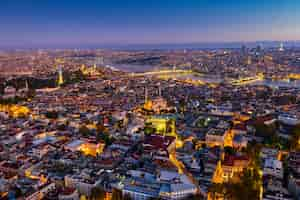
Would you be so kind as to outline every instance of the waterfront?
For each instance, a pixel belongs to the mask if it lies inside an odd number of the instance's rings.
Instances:
[[[191,72],[193,73],[185,73],[169,74],[157,75],[158,78],[165,79],[174,79],[182,81],[188,80],[193,81],[200,81],[206,83],[218,83],[216,84],[227,82],[224,78],[218,76],[201,74]],[[245,85],[249,85],[266,86],[273,88],[285,87],[288,88],[300,88],[300,80],[286,81],[288,80],[270,80],[264,79],[248,83],[243,84]],[[113,64],[113,67],[121,71],[136,73],[143,73],[151,71],[156,71],[159,69],[163,69],[165,68],[160,68],[156,66],[150,65],[140,65],[120,64]]]

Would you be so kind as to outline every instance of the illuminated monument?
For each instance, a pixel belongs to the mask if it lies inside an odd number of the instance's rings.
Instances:
[[[176,120],[173,116],[169,115],[155,115],[150,117],[149,117],[146,122],[147,124],[151,124],[152,127],[155,128],[155,133],[161,135],[168,136],[172,136],[176,137],[177,136],[176,131]]]
[[[83,75],[90,76],[97,76],[101,75],[101,73],[98,68],[97,65],[101,67],[105,66],[104,65],[104,62],[102,57],[100,57],[95,59],[95,63],[91,66],[88,66],[88,67],[84,64],[81,65],[80,70],[81,71]]]
[[[58,58],[59,59],[55,59],[55,61],[57,64],[56,63],[58,70],[58,78],[57,82],[58,86],[60,86],[65,83],[64,82],[62,67],[63,65],[63,60]]]
[[[177,136],[176,131],[176,120],[174,116],[166,114],[161,114],[162,112],[160,111],[167,111],[171,109],[167,106],[167,101],[163,98],[162,98],[160,85],[159,84],[158,93],[159,97],[156,98],[152,100],[149,99],[148,94],[148,90],[149,89],[145,88],[145,100],[143,108],[146,110],[151,111],[157,114],[157,115],[150,116],[146,121],[146,124],[151,127],[155,129],[155,133],[161,135],[168,136],[172,136],[176,137]]]
[[[61,86],[64,82],[62,68],[63,67],[59,66],[58,77],[58,86]]]
[[[152,101],[148,99],[148,90],[149,89],[145,88],[145,94],[144,98],[145,96],[144,103],[144,109],[147,110],[152,110]]]
[[[148,90],[149,89],[145,88],[145,94],[144,109],[149,111],[153,111],[155,113],[161,113],[163,111],[167,111],[171,110],[169,106],[168,108],[168,104],[166,100],[162,97],[161,87],[159,84],[158,93],[158,97],[152,100],[149,100],[148,94]]]
[[[83,63],[80,69],[80,71],[81,71],[83,75],[92,76],[97,76],[102,74],[98,71],[97,66],[95,63],[92,67],[86,67]]]

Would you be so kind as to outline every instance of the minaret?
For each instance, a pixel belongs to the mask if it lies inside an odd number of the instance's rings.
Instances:
[[[25,88],[27,92],[29,90],[28,81],[29,80],[26,80],[25,84]]]
[[[148,90],[146,86],[145,91],[145,105],[148,101]]]
[[[158,94],[159,92],[159,97],[162,97],[161,85],[159,83]]]
[[[176,71],[176,65],[173,65],[173,71]]]
[[[86,65],[82,64],[80,69],[83,73],[85,70],[85,66]]]
[[[59,75],[58,80],[58,85],[61,86],[64,82],[62,70],[62,68],[63,67],[59,66],[58,77]]]

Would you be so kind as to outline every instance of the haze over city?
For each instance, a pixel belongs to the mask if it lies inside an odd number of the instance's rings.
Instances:
[[[45,0],[0,0],[0,200],[300,200],[300,0]]]
[[[150,1],[130,0],[82,1],[60,0],[14,0],[2,0],[0,4],[0,22],[1,26],[0,47],[63,47],[63,45],[75,47],[94,45],[102,45],[149,44],[208,43],[225,42],[274,41],[292,41],[299,40],[300,30],[298,23],[300,19],[299,9],[300,2],[296,0],[275,1],[271,0],[194,0],[185,1],[179,0]]]

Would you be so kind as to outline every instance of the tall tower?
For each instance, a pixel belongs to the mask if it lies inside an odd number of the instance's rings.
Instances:
[[[56,58],[55,60],[58,71],[58,81],[57,79],[58,86],[61,86],[64,82],[62,68],[64,62],[63,59],[59,58]]]
[[[248,56],[247,59],[247,65],[251,65],[252,63],[252,61],[251,56]]]
[[[173,65],[173,71],[176,71],[176,65]]]
[[[96,57],[95,60],[95,64],[102,66],[104,66],[104,61],[103,57]]]
[[[148,90],[146,86],[145,91],[145,96],[144,109],[149,110],[153,109],[152,108],[152,102],[153,101],[149,100],[148,95]]]
[[[82,64],[80,69],[82,73],[83,72],[84,74],[85,68],[85,64]]]
[[[284,51],[284,47],[282,41],[280,44],[279,51]]]
[[[58,85],[61,86],[64,82],[62,68],[63,67],[59,66],[58,77]]]
[[[162,97],[161,85],[159,83],[158,94],[159,92],[159,97]]]
[[[145,105],[148,101],[148,90],[146,86],[145,91],[145,98],[144,96],[145,100],[144,99],[145,103],[144,101]]]
[[[25,84],[25,88],[28,92],[29,89],[28,80],[26,80]]]
[[[104,61],[103,57],[100,57],[99,65],[100,64],[102,66],[104,66]]]

